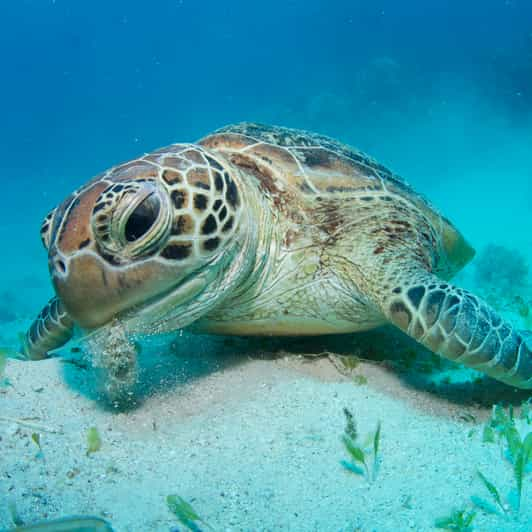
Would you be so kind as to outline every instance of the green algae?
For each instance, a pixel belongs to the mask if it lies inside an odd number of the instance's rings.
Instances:
[[[436,519],[435,523],[435,527],[441,529],[458,531],[463,532],[467,532],[472,530],[471,524],[476,515],[476,511],[460,510],[454,510],[450,516]]]
[[[363,476],[369,481],[375,480],[380,460],[379,453],[381,429],[381,424],[379,420],[376,430],[373,434],[369,434],[362,444],[356,426],[356,422],[352,413],[347,407],[343,409],[346,420],[346,426],[341,439],[345,449],[350,457],[350,461],[344,460],[340,461],[341,465],[350,472]]]
[[[361,386],[366,385],[368,381],[367,379],[368,378],[363,375],[355,375],[352,379],[353,383],[357,385],[357,386]]]
[[[43,449],[41,443],[41,437],[39,433],[34,431],[31,435],[31,439],[37,447],[38,448],[38,452],[36,456],[36,457],[41,458],[44,462],[45,460]]]
[[[201,528],[195,523],[198,522],[211,529],[213,528],[202,519],[192,506],[192,505],[181,497],[175,494],[166,496],[166,501],[168,509],[175,515],[181,524],[194,532],[199,532]]]
[[[515,509],[518,514],[521,503],[524,478],[529,471],[529,466],[532,462],[532,430],[521,436],[512,405],[506,410],[502,405],[494,405],[492,415],[485,426],[483,432],[483,443],[489,443],[498,444],[501,450],[501,455],[511,466],[516,488],[517,500]],[[479,477],[500,510],[504,516],[509,506],[504,504],[498,488],[479,471]],[[530,400],[522,404],[519,418],[523,424],[530,425]],[[485,510],[490,505],[476,496],[471,499],[475,505]]]
[[[87,432],[87,437],[86,435],[87,443],[87,447],[86,454],[87,456],[100,450],[102,442],[100,435],[96,427],[90,427]]]
[[[491,482],[478,470],[478,475],[484,485],[488,491],[498,507],[502,514],[506,514],[506,508],[502,501],[499,491],[495,485]],[[482,500],[477,497],[472,498],[473,503],[481,507],[482,509],[486,510],[488,506],[482,503]],[[481,504],[478,505],[479,499]]]
[[[523,420],[524,421],[528,424],[532,424],[532,397],[526,401],[522,403],[520,410],[519,419]]]

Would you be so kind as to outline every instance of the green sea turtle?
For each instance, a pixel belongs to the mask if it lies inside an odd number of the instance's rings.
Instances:
[[[474,256],[474,251],[455,227],[400,178],[361,152],[327,137],[299,130],[245,123],[222,128],[194,144],[175,144],[112,168],[81,187],[45,218],[41,231],[56,295],[37,317],[27,334],[24,349],[28,357],[37,360],[69,340],[75,327],[89,335],[94,332],[114,343],[113,324],[119,323],[125,335],[149,334],[186,328],[203,333],[249,335],[313,335],[362,331],[390,322],[431,350],[516,387],[532,389],[532,353],[524,332],[517,331],[479,298],[447,281]]]

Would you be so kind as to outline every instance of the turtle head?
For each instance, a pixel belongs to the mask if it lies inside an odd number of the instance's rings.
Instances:
[[[40,233],[48,252],[50,273],[57,294],[71,318],[83,329],[99,328],[118,318],[130,323],[133,332],[152,324],[154,331],[186,326],[212,308],[239,274],[238,259],[245,237],[241,231],[242,201],[241,188],[227,163],[199,146],[177,144],[113,168],[87,184],[68,198],[44,220]],[[168,327],[163,326],[164,321],[173,323]]]

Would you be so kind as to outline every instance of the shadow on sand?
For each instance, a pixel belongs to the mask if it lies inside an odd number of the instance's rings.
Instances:
[[[101,375],[91,367],[89,355],[74,349],[64,358],[63,372],[66,383],[75,391],[98,402],[102,408],[123,411],[136,409],[149,397],[179,388],[215,373],[230,369],[256,359],[271,360],[292,355],[303,357],[311,363],[313,359],[331,355],[342,361],[376,365],[400,380],[405,389],[428,394],[438,399],[462,406],[474,406],[486,409],[499,402],[518,405],[531,396],[529,391],[516,389],[458,366],[435,355],[392,327],[383,327],[376,330],[355,334],[314,337],[234,337],[195,335],[185,332],[148,338],[144,340],[138,356],[139,366],[136,382],[120,399],[110,400],[103,390]]]

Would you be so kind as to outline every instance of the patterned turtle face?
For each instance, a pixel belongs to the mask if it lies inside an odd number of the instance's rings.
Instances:
[[[41,228],[41,237],[49,253],[49,267],[55,289],[71,317],[83,328],[92,328],[101,326],[123,311],[142,306],[174,293],[185,281],[217,262],[235,236],[241,212],[241,199],[238,186],[221,161],[199,146],[178,144],[162,149],[138,159],[111,169],[79,189],[46,217]]]

